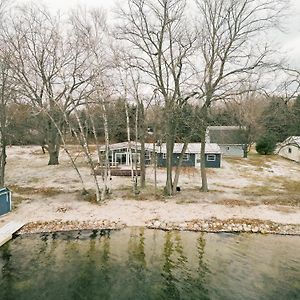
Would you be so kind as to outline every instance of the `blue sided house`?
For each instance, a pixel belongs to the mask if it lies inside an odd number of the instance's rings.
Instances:
[[[109,158],[111,166],[129,166],[131,159],[131,154],[133,163],[140,163],[140,157],[141,147],[140,143],[131,142],[130,151],[128,142],[112,144],[109,147]],[[208,168],[221,168],[221,149],[217,144],[213,143],[206,143],[205,156],[205,166]],[[201,143],[189,143],[185,154],[183,159],[182,166],[191,167],[200,167],[201,162],[200,157]],[[166,144],[161,144],[159,145],[155,145],[155,150],[157,161],[157,167],[166,167]],[[150,143],[145,143],[145,164],[148,165],[152,164],[153,162],[154,145]],[[183,147],[183,143],[175,143],[174,147],[173,156],[173,163],[175,167],[178,163],[181,151]],[[105,146],[101,147],[101,151],[104,155]]]
[[[201,147],[201,143],[189,143],[185,154],[182,162],[182,166],[191,167],[200,167],[201,162],[200,155]],[[215,143],[206,143],[205,156],[205,166],[208,168],[221,168],[221,150],[219,146]],[[160,167],[166,167],[166,144],[162,144],[161,146],[157,147],[157,165]],[[173,165],[177,165],[179,160],[180,154],[183,147],[183,143],[175,143],[173,153]]]

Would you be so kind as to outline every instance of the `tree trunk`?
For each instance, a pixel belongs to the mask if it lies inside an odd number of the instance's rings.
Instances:
[[[146,184],[146,175],[145,156],[145,136],[146,132],[145,123],[144,105],[142,101],[139,104],[140,107],[139,112],[140,117],[139,120],[140,126],[139,134],[141,147],[140,160],[140,169],[141,173],[140,178],[140,184],[141,188],[145,188]]]
[[[166,182],[165,191],[166,195],[171,196],[173,193],[172,177],[173,161],[174,139],[175,141],[175,130],[173,120],[173,109],[172,109],[169,104],[166,109],[167,126],[166,131],[166,158],[167,178]]]
[[[181,166],[182,164],[183,158],[188,146],[188,142],[184,142],[183,148],[182,148],[178,162],[177,166],[176,167],[174,180],[173,185],[173,193],[174,195],[177,191],[177,187],[179,179]]]
[[[50,145],[48,146],[49,152],[49,158],[48,165],[58,165],[59,163],[58,156],[59,158],[59,149],[58,151],[55,145],[53,146],[54,145]]]
[[[156,147],[156,142],[154,139],[153,146],[153,156],[154,172],[154,190],[155,200],[157,196],[157,164]]]
[[[0,107],[1,111],[0,112],[0,188],[5,186],[5,175],[6,157],[6,129],[5,125],[6,121],[6,110],[4,106],[4,104],[3,103]]]
[[[102,102],[101,100],[103,115],[104,124],[105,142],[105,156],[104,165],[105,165],[103,177],[104,179],[104,187],[102,191],[102,199],[105,199],[106,194],[108,193],[110,189],[108,185],[109,180],[111,177],[110,167],[109,154],[109,135],[108,122],[106,108],[105,103],[103,98],[101,97]]]
[[[124,102],[125,108],[126,117],[127,133],[128,148],[129,156],[129,160],[131,172],[132,186],[134,195],[137,191],[137,185],[136,181],[134,177],[134,172],[132,154],[131,140],[130,129],[130,122],[128,108],[126,98]]]
[[[248,156],[248,144],[244,144],[243,147],[243,158],[247,158]]]
[[[0,145],[0,188],[4,187],[5,183],[5,175],[6,157],[6,144],[3,138],[2,134],[0,134],[0,140],[1,138]]]
[[[166,185],[165,189],[165,193],[169,196],[171,196],[173,193],[172,178],[173,158],[173,154],[174,144],[173,138],[170,134],[167,136],[166,145],[166,158],[167,176]]]
[[[51,119],[48,121],[47,136],[47,146],[46,148],[49,154],[49,158],[48,165],[58,165],[59,163],[59,158],[60,142],[60,138],[59,133],[52,120]],[[56,122],[55,118],[52,119],[58,124],[61,122]]]
[[[208,187],[206,170],[205,163],[206,159],[205,154],[205,144],[206,146],[205,135],[206,131],[204,128],[201,133],[201,155],[200,153],[201,161],[201,178],[202,184],[201,191],[206,192],[208,192]]]
[[[96,189],[96,201],[99,202],[101,201],[101,195],[99,185],[95,168],[95,165],[93,161],[92,155],[90,151],[87,138],[85,134],[84,129],[77,110],[77,107],[74,106],[74,114],[78,124],[80,130],[80,134],[78,135],[76,134],[82,147],[86,157],[91,170],[95,185]]]

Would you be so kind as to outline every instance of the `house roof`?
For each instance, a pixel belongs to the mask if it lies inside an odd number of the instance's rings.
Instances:
[[[212,143],[216,143],[220,145],[236,145],[243,144],[243,138],[244,140],[243,133],[244,127],[234,126],[210,126],[207,128],[206,141]]]
[[[217,154],[221,153],[221,151],[219,145],[215,143],[206,143],[205,152],[205,153],[209,154],[210,153]],[[201,143],[189,143],[187,148],[186,153],[200,153],[201,147]],[[110,150],[114,150],[128,148],[128,142],[122,142],[120,143],[110,144]],[[159,153],[166,153],[166,144],[164,143],[160,145],[160,146],[156,145],[156,152]],[[183,143],[175,143],[174,145],[174,149],[173,153],[181,153],[181,151],[183,147]],[[153,151],[153,144],[151,143],[145,143],[145,150],[152,151]],[[133,141],[132,140],[131,145],[132,149],[136,148],[135,147],[135,142]],[[141,145],[138,141],[137,146],[138,150],[142,149],[141,148]],[[101,146],[101,151],[105,151],[105,146]]]
[[[123,149],[128,147],[128,142],[122,142],[118,143],[110,144],[109,147],[110,150]],[[100,147],[101,151],[104,151],[105,149],[105,145],[104,145]],[[135,143],[133,142],[131,142],[131,147],[135,147]],[[140,147],[140,143],[138,143],[139,145]]]
[[[221,150],[218,144],[214,143],[206,143],[205,152],[207,154],[213,153],[214,154],[220,154],[221,152]],[[195,154],[200,153],[201,149],[201,143],[189,143],[187,148],[186,153],[193,154]],[[181,151],[183,147],[184,144],[182,143],[175,143],[173,153],[181,153]],[[159,153],[166,153],[166,145],[165,143],[157,147],[158,148],[157,151]]]
[[[282,142],[282,146],[289,145],[294,145],[299,147],[300,149],[300,136],[291,136],[289,137],[285,140]]]

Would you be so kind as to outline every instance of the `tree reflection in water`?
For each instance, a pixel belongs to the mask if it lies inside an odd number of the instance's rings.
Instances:
[[[299,238],[263,236],[257,235],[253,236],[219,235],[173,231],[167,232],[138,228],[129,228],[119,231],[86,231],[22,236],[11,241],[0,248],[0,300],[21,300],[49,300],[110,299],[114,300],[131,299],[137,300],[156,299],[245,299],[274,299],[274,295],[280,299],[296,299],[300,292],[298,283],[300,258],[299,253]],[[223,266],[232,265],[230,269]]]

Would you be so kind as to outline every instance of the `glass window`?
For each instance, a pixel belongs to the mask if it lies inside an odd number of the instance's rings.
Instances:
[[[189,154],[185,153],[183,156],[183,161],[188,161],[189,159]]]
[[[207,161],[216,161],[216,155],[207,155]]]
[[[150,151],[145,151],[145,158],[146,160],[150,160],[151,158],[151,156]]]

